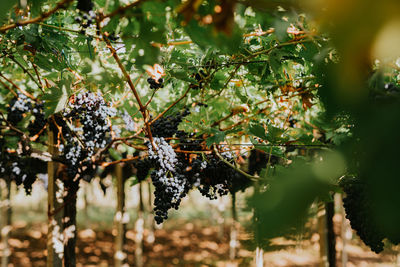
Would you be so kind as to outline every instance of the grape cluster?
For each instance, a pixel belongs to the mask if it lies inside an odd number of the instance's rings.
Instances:
[[[125,124],[125,129],[129,131],[134,131],[135,129],[135,123],[130,115],[125,111],[122,116],[122,118]]]
[[[0,177],[4,179],[10,178],[11,168],[10,169],[11,165],[9,165],[13,162],[17,162],[17,157],[15,157],[15,153],[9,153],[9,152],[6,146],[6,143],[3,137],[1,137],[0,140]]]
[[[15,161],[11,163],[10,170],[11,168],[10,176],[11,180],[15,181],[17,185],[23,184],[25,190],[27,194],[30,194],[32,190],[32,184],[36,181],[38,174],[43,174],[47,172],[47,164],[41,160],[36,158],[18,157]]]
[[[33,107],[32,112],[34,116],[34,120],[29,123],[28,127],[29,135],[31,136],[35,136],[35,135],[40,133],[43,129],[47,123],[47,121],[45,118],[43,103],[38,103]]]
[[[88,12],[92,10],[94,6],[92,0],[78,0],[77,6],[76,8],[81,11],[84,12]]]
[[[376,253],[380,253],[384,247],[383,239],[385,238],[385,235],[374,221],[373,215],[373,204],[368,196],[366,183],[359,178],[351,177],[345,177],[340,181],[340,185],[346,194],[345,198],[343,198],[343,204],[346,214],[346,218],[350,220],[351,227],[355,230],[363,242],[368,246]]]
[[[294,118],[291,116],[290,115],[288,122],[290,127],[295,128],[296,128],[296,124],[298,121],[298,120]]]
[[[157,223],[161,223],[168,218],[168,211],[172,208],[178,209],[181,201],[193,187],[197,188],[202,194],[210,199],[215,199],[221,196],[243,190],[251,184],[248,178],[244,176],[229,166],[215,154],[205,154],[201,156],[190,152],[191,151],[208,151],[205,145],[205,140],[200,137],[196,137],[194,133],[189,134],[183,131],[178,130],[178,127],[184,117],[191,113],[187,109],[180,113],[167,116],[160,118],[151,125],[151,129],[154,139],[155,150],[153,150],[153,145],[148,142],[148,162],[144,160],[138,161],[135,165],[137,172],[137,176],[139,180],[145,179],[150,169],[154,168],[150,175],[155,189],[155,198],[154,203],[155,219]],[[174,144],[181,153],[176,153],[171,146],[169,141],[164,140],[168,137],[176,137],[180,141]],[[234,163],[235,160],[229,152],[222,152],[221,156],[230,163]]]
[[[192,75],[191,76],[195,78],[198,83],[199,84],[191,84],[190,87],[191,88],[196,90],[199,89],[203,88],[204,82],[203,82],[206,76],[205,72],[202,70],[199,71],[199,72]]]
[[[236,171],[233,176],[231,186],[229,189],[231,194],[233,194],[237,192],[246,190],[249,186],[250,187],[253,183],[250,179],[246,177],[242,174]]]
[[[80,173],[79,171],[80,176],[84,181],[89,182],[92,180],[92,179],[96,174],[98,168],[93,162],[86,160],[88,161],[83,161],[80,167]]]
[[[176,137],[179,138],[179,146],[180,150],[185,151],[201,151],[205,149],[206,148],[204,145],[204,140],[200,138],[196,138],[195,134],[191,133],[189,134],[183,131],[177,131],[176,133]],[[190,161],[189,159],[190,155],[189,153],[188,153],[179,153],[180,161],[185,161],[188,165]]]
[[[204,106],[206,109],[208,106],[208,105],[204,103],[200,102],[196,104],[198,105],[196,106],[202,107],[200,106]]]
[[[91,166],[78,165],[84,160],[89,161],[97,150],[103,148],[111,141],[110,132],[110,127],[108,123],[108,117],[115,116],[116,112],[114,108],[109,107],[103,98],[100,93],[82,92],[77,95],[73,101],[70,101],[63,114],[66,119],[73,125],[78,125],[81,127],[68,127],[67,123],[61,119],[58,123],[63,129],[63,136],[65,140],[65,145],[61,145],[60,149],[67,163],[69,177],[75,177],[76,174],[83,171],[82,167],[93,169]]]
[[[81,127],[72,128],[77,135],[79,134],[80,138],[88,152],[89,157],[93,155],[95,149],[104,148],[110,140],[109,134],[110,132],[110,127],[108,124],[108,117],[112,117],[116,115],[116,110],[113,108],[108,106],[100,93],[84,92],[78,94],[74,102],[70,102],[64,113],[64,117],[76,122],[79,121]]]
[[[212,200],[216,199],[220,196],[226,195],[232,190],[233,186],[233,182],[237,177],[237,171],[232,168],[220,159],[216,154],[210,154],[206,156],[204,160],[200,159],[195,159],[192,164],[192,169],[196,172],[195,176],[197,180],[195,185],[198,189],[202,195]],[[231,163],[233,163],[234,160],[232,156],[229,152],[224,152],[220,154],[224,159]]]
[[[79,11],[79,16],[75,16],[75,22],[80,24],[81,28],[81,33],[85,33],[87,28],[88,28],[95,22],[96,16],[95,12],[93,10],[94,5],[93,4],[92,0],[78,0],[77,6],[76,7]]]
[[[163,78],[159,78],[156,82],[156,80],[152,78],[148,78],[147,81],[150,85],[150,89],[157,89],[162,88],[164,87],[163,82],[164,82]]]
[[[8,112],[7,119],[12,125],[16,125],[23,119],[23,115],[29,111],[31,110],[33,101],[23,94],[18,94],[18,96],[13,98],[10,103],[10,105],[7,110]]]
[[[112,33],[109,33],[108,38],[110,41],[117,41],[120,37],[119,35],[114,32],[110,32]]]
[[[157,223],[161,223],[168,218],[168,210],[172,208],[178,209],[182,198],[187,194],[188,182],[185,176],[181,172],[182,170],[179,165],[176,153],[168,143],[162,138],[155,137],[153,141],[155,146],[155,151],[150,143],[147,144],[148,147],[149,159],[153,161],[155,168],[151,173],[152,182],[155,187],[155,198],[154,203],[155,219]]]
[[[138,172],[138,178],[140,169],[144,173],[142,177],[146,176],[149,169],[153,167],[155,168],[151,173],[152,181],[155,187],[155,199],[154,203],[155,219],[157,223],[161,223],[168,218],[168,210],[172,208],[178,209],[182,198],[194,187],[198,189],[202,194],[212,200],[229,193],[234,193],[240,190],[247,188],[250,184],[249,180],[234,169],[229,166],[214,153],[201,156],[197,155],[195,156],[189,151],[205,151],[204,139],[196,138],[194,133],[189,134],[183,131],[178,131],[177,126],[181,120],[180,116],[187,116],[188,110],[176,116],[165,117],[155,129],[164,131],[155,131],[154,143],[156,147],[155,152],[151,144],[147,142],[150,163],[143,163],[143,167],[137,166]],[[182,153],[176,153],[169,144],[163,137],[174,136],[179,137],[179,143],[176,144]],[[234,163],[234,159],[230,152],[222,152],[221,156],[230,163]],[[167,126],[170,121],[170,127]]]
[[[181,113],[176,114],[163,117],[162,117],[154,122],[151,126],[151,131],[154,137],[173,137],[178,131],[178,127],[181,122],[182,122],[183,118],[190,114],[190,110],[186,109]]]
[[[23,163],[22,161],[16,161],[12,162],[10,167],[11,171],[10,173],[11,179],[15,181],[18,184],[22,184],[20,183],[24,182],[27,177],[27,175],[23,170],[27,169],[26,168]]]
[[[270,165],[274,165],[278,163],[280,158],[276,156],[271,154],[271,155],[261,150],[257,149],[252,149],[250,152],[248,168],[248,173],[252,175],[257,174],[255,173],[260,174],[261,170],[267,166],[268,162],[268,160]]]
[[[134,164],[137,171],[136,170],[136,175],[139,182],[144,181],[148,175],[150,170],[153,166],[152,162],[149,158],[145,158],[143,159],[138,161]]]
[[[8,112],[7,119],[11,124],[16,125],[21,121],[26,113],[32,111],[34,118],[34,120],[29,123],[28,127],[29,135],[33,136],[41,132],[45,126],[47,122],[45,118],[43,103],[35,103],[29,98],[23,94],[18,94],[18,96],[12,99],[8,108]]]
[[[6,141],[2,138],[0,138],[0,177],[7,179],[11,181],[15,181],[17,185],[23,185],[27,194],[31,194],[30,193],[32,189],[32,185],[35,181],[38,174],[45,173],[47,172],[47,164],[41,160],[34,158],[24,157],[20,155],[16,152],[9,152],[6,146]]]

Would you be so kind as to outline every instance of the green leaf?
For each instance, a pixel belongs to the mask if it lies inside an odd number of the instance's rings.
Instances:
[[[276,21],[275,26],[275,34],[278,40],[282,42],[287,40],[289,37],[287,32],[287,28],[290,26],[290,22],[286,21]]]
[[[28,0],[28,4],[31,6],[30,11],[31,12],[33,17],[34,17],[38,16],[41,12],[41,7],[45,0]]]
[[[276,167],[274,174],[274,180],[271,182],[268,190],[254,195],[253,199],[258,216],[259,224],[259,234],[265,238],[269,238],[278,236],[293,227],[299,226],[300,222],[304,224],[308,209],[315,199],[326,194],[332,187],[328,184],[314,177],[311,168],[307,163],[298,161],[288,167]]]
[[[71,77],[67,74],[66,74],[64,79],[59,82],[57,87],[53,87],[49,89],[50,91],[46,93],[43,97],[44,105],[45,118],[47,118],[51,115],[56,113],[64,109],[67,102],[69,98],[69,94],[71,85]]]
[[[270,124],[267,126],[268,132],[266,139],[267,140],[272,143],[278,143],[278,142],[283,140],[282,138],[282,134],[283,134],[285,130],[275,127]]]
[[[225,140],[225,136],[226,136],[224,132],[220,131],[216,130],[218,131],[214,131],[214,135],[208,138],[207,137],[206,144],[207,146],[211,146],[213,144],[218,144],[223,141]]]
[[[186,53],[186,50],[185,52],[177,49],[174,49],[171,54],[170,59],[170,63],[177,63],[180,67],[185,68],[190,55],[192,54],[190,53]]]
[[[242,42],[242,34],[239,28],[235,27],[233,31],[232,36],[228,36],[222,33],[216,32],[213,27],[209,25],[205,26],[200,26],[196,20],[191,20],[185,28],[186,33],[190,36],[191,40],[197,44],[201,49],[206,50],[211,47],[215,47],[224,52],[229,53],[234,53],[238,52],[241,46]]]
[[[226,82],[225,83],[226,78],[225,76],[225,72],[220,71],[216,73],[215,74],[213,78],[210,83],[210,87],[214,90],[218,91],[222,89]]]
[[[0,26],[4,24],[4,20],[8,17],[7,16],[8,11],[18,2],[15,0],[10,0],[6,1],[2,0],[1,2],[0,0]]]
[[[383,71],[379,70],[378,70],[374,72],[369,80],[368,85],[369,83],[369,87],[379,90],[380,90],[385,87],[384,86],[385,81],[384,80],[384,75]]]
[[[267,140],[267,135],[266,135],[264,127],[259,123],[251,123],[249,128],[249,132],[254,135],[264,140]]]
[[[147,1],[149,2],[144,2],[141,6],[142,11],[145,15],[147,21],[151,21],[155,25],[160,28],[165,28],[166,22],[166,16],[162,16],[165,12],[165,6],[164,2],[160,2],[154,3],[156,2]]]
[[[112,148],[111,147],[108,151],[110,155],[113,158],[111,159],[118,160],[122,159],[122,157],[120,153],[116,150]]]
[[[44,105],[45,118],[47,118],[51,115],[60,111],[64,108],[66,103],[68,99],[68,95],[65,89],[60,89],[57,87],[53,87],[49,89],[51,93],[48,93],[43,97]]]
[[[309,61],[313,61],[315,57],[319,52],[319,50],[316,44],[312,42],[307,42],[309,43],[304,43],[302,44],[302,48],[299,54],[299,56],[303,57],[304,59]]]
[[[266,62],[263,66],[261,72],[261,82],[265,82],[267,81],[269,76],[271,73],[270,69],[270,65]]]
[[[270,66],[272,70],[275,74],[276,75],[280,75],[281,71],[281,65],[282,65],[280,60],[281,58],[278,52],[277,51],[279,50],[274,50],[270,53],[269,58],[269,60]]]
[[[183,69],[173,69],[169,71],[169,73],[171,76],[183,81],[185,81],[193,83],[197,83],[197,81],[189,76],[188,71]]]
[[[18,136],[6,136],[4,137],[7,145],[7,148],[12,149],[16,149],[18,148],[19,138]]]
[[[293,57],[292,53],[290,51],[283,49],[273,49],[269,55],[269,62],[272,70],[277,77],[280,77],[282,73],[282,61],[286,59],[287,58]]]
[[[251,105],[252,101],[250,97],[249,99],[249,97],[244,95],[242,92],[241,88],[239,87],[235,87],[235,94],[243,103],[247,103],[248,101]]]
[[[130,185],[131,187],[136,185],[139,184],[139,179],[138,181],[137,177],[134,177],[130,179]]]

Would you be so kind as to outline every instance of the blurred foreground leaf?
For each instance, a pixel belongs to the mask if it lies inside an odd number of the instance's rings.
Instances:
[[[308,210],[312,203],[317,199],[326,199],[329,192],[335,189],[338,178],[343,174],[345,165],[339,153],[329,152],[321,154],[317,161],[310,163],[300,160],[287,167],[277,166],[273,176],[274,180],[263,190],[259,193],[255,193],[251,201],[256,210],[257,217],[255,226],[257,230],[256,233],[259,237],[268,239],[277,236],[290,229],[299,225],[308,214]]]

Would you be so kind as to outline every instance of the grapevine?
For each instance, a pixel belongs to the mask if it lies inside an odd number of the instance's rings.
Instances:
[[[34,181],[43,180],[49,197],[57,196],[62,204],[50,203],[48,213],[48,234],[53,246],[48,246],[49,259],[58,254],[66,267],[75,266],[76,202],[81,183],[99,180],[104,195],[108,186],[116,186],[118,193],[116,220],[119,242],[124,242],[125,185],[137,186],[139,202],[138,226],[151,209],[157,224],[165,223],[173,209],[179,210],[185,198],[200,195],[208,201],[232,197],[233,221],[238,222],[235,203],[236,197],[246,199],[246,206],[255,219],[251,232],[259,253],[265,238],[289,229],[315,206],[343,191],[346,216],[362,241],[376,253],[383,252],[386,239],[396,245],[400,235],[395,223],[400,218],[395,211],[400,202],[395,193],[400,184],[396,179],[399,116],[400,60],[383,43],[393,43],[383,35],[394,20],[397,4],[384,0],[392,9],[382,8],[377,4],[368,9],[361,1],[340,10],[321,0],[314,8],[291,1],[273,1],[267,4],[262,1],[142,1],[45,0],[41,1],[5,1],[0,12],[0,178],[31,194]],[[131,257],[125,257],[124,246],[120,243],[114,256],[115,266],[123,266]],[[149,207],[144,207],[141,194],[146,183],[149,189]],[[360,34],[359,24],[369,30],[367,35]],[[55,217],[63,217],[63,222],[55,222]],[[314,10],[324,10],[324,17]]]

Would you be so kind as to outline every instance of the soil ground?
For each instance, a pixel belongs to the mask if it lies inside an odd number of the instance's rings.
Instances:
[[[155,267],[181,266],[190,267],[254,267],[254,251],[249,249],[247,240],[252,239],[244,229],[240,229],[238,237],[240,244],[235,261],[229,261],[230,211],[230,198],[212,202],[207,201],[194,191],[182,204],[180,210],[171,212],[170,217],[155,233],[155,241],[152,245],[144,241],[144,267]],[[114,239],[116,232],[112,231],[115,212],[116,193],[110,188],[105,196],[97,185],[93,184],[78,193],[78,210],[77,267],[105,267],[114,265]],[[23,190],[14,190],[12,204],[13,209],[11,238],[9,240],[11,254],[9,267],[41,267],[46,265],[47,203],[46,191],[39,185],[35,185],[31,196],[25,196]],[[319,245],[319,238],[315,216],[311,216],[302,235],[274,239],[269,248],[264,254],[265,266],[272,267],[289,266],[320,266]],[[353,232],[348,229],[346,250],[348,255],[347,267],[381,267],[400,266],[399,247],[387,246],[386,250],[378,255],[370,251]],[[124,249],[127,255],[125,267],[135,266],[135,238],[134,225],[137,215],[136,187],[128,187],[127,192],[127,209],[131,220],[127,225],[126,240]],[[341,238],[342,226],[341,208],[338,209],[334,218],[336,238],[337,266],[342,267],[342,242]],[[237,199],[238,218],[244,226],[251,218],[251,213],[246,212],[245,195]],[[4,250],[0,242],[0,259]],[[145,226],[144,240],[148,233]],[[85,191],[86,198],[82,197]]]
[[[198,224],[181,220],[177,220],[154,232],[156,237],[154,244],[144,243],[144,256],[145,266],[183,266],[192,267],[214,266],[218,267],[229,266],[253,266],[254,252],[247,250],[243,244],[238,251],[238,259],[232,262],[229,261],[229,227],[224,227],[222,236],[220,235],[221,227],[215,226],[202,226]],[[46,237],[47,227],[43,224],[30,225],[28,230],[26,224],[16,222],[9,242],[12,250],[10,267],[41,267],[46,265]],[[310,240],[295,241],[281,238],[275,239],[272,247],[273,251],[268,251],[264,253],[265,266],[318,266],[319,254],[318,235],[314,234]],[[94,231],[90,229],[79,230],[77,245],[78,266],[92,267],[97,266],[103,267],[113,266],[114,240],[113,232],[108,230]],[[346,246],[348,254],[348,261],[347,266],[396,266],[396,253],[392,251],[387,251],[380,255],[371,252],[356,239]],[[126,241],[125,250],[127,254],[127,266],[134,266],[135,256],[135,232],[129,229],[126,234]],[[337,254],[338,266],[341,266],[341,240],[337,238]],[[240,230],[239,239],[244,240],[248,236]]]

